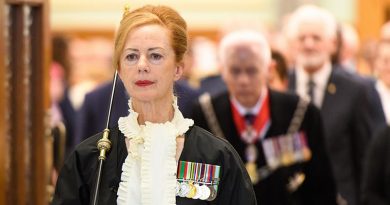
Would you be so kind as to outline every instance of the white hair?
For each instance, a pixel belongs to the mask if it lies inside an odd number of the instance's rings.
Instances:
[[[219,45],[219,49],[218,52],[219,56],[219,60],[223,63],[225,62],[225,57],[226,51],[232,47],[233,46],[242,45],[246,44],[257,45],[260,50],[262,60],[263,60],[264,65],[268,66],[271,60],[271,54],[270,47],[266,39],[262,33],[251,30],[239,30],[229,33],[223,37]]]
[[[337,23],[333,15],[327,10],[314,5],[303,5],[295,10],[291,15],[284,30],[287,38],[292,39],[296,38],[298,34],[298,29],[301,24],[305,22],[315,22],[321,24],[325,30],[324,33],[328,38],[336,38],[337,32]]]

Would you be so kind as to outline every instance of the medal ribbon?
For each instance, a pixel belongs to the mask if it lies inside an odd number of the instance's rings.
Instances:
[[[247,127],[244,117],[240,115],[240,114],[237,109],[234,105],[235,104],[231,103],[231,106],[233,117],[234,122],[243,141],[247,142],[249,144],[255,143],[258,139],[263,139],[269,127],[271,122],[270,117],[270,107],[268,90],[265,94],[264,99],[262,100],[260,109],[254,121],[253,127],[256,133],[256,137],[249,141],[243,137],[243,133],[246,131]]]
[[[192,162],[180,161],[178,166],[177,177],[179,179],[186,181],[190,180],[191,181],[197,182],[210,183],[214,181],[218,182],[219,180],[220,170],[220,166],[216,165],[207,164],[199,163]]]
[[[276,136],[265,139],[262,143],[266,158],[267,164],[275,169],[279,167],[286,166],[297,163],[307,161],[311,159],[311,151],[308,144],[305,132],[297,132],[290,135],[284,135]]]

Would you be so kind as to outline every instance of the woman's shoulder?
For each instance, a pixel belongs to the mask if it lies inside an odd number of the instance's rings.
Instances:
[[[198,126],[194,125],[190,130],[188,136],[192,138],[192,140],[196,141],[196,142],[206,146],[207,145],[214,147],[214,149],[217,149],[232,148],[232,147],[229,142],[225,139],[218,137],[217,137],[208,131]]]
[[[198,126],[194,125],[187,134],[186,139],[191,146],[184,147],[189,151],[198,153],[201,156],[206,156],[209,158],[219,159],[222,157],[232,156],[237,157],[239,156],[231,144],[225,139],[217,137],[208,131]]]
[[[71,153],[69,157],[70,160],[75,159],[75,158],[80,161],[85,161],[91,158],[97,159],[99,152],[97,146],[98,141],[103,137],[103,132],[101,132],[89,137],[76,146],[74,150]],[[114,147],[116,143],[118,135],[118,127],[115,127],[110,129],[109,138],[111,143],[111,147]]]
[[[84,154],[92,153],[97,151],[97,144],[98,140],[102,138],[103,134],[103,132],[101,132],[89,137],[76,146],[72,154],[81,154],[86,155]]]

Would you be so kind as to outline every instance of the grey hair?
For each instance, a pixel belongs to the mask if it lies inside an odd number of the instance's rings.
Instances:
[[[337,23],[333,15],[327,10],[314,5],[303,5],[295,10],[290,17],[284,30],[285,35],[289,39],[293,39],[297,37],[298,28],[301,23],[306,22],[317,22],[323,25],[325,32],[326,37],[331,38],[336,38],[337,32]]]
[[[228,49],[233,46],[246,44],[248,43],[254,45],[258,45],[258,48],[260,48],[264,65],[268,66],[271,60],[271,54],[270,47],[266,39],[262,33],[251,30],[239,30],[229,33],[223,37],[219,45],[219,51],[218,49],[219,59],[221,63],[225,63],[225,56],[227,49]]]

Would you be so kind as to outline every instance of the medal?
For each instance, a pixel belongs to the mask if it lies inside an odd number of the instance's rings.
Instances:
[[[188,184],[186,183],[188,182],[183,182],[180,184],[180,188],[179,195],[181,197],[186,197],[190,190],[190,188]]]
[[[293,157],[290,153],[286,152],[285,151],[282,155],[282,160],[281,158],[283,166],[288,166],[292,164],[293,162]]]
[[[251,162],[247,162],[245,166],[252,183],[252,184],[256,184],[258,181],[259,177],[257,171],[257,167],[256,163]]]
[[[246,169],[248,173],[253,184],[257,183],[258,181],[257,165],[256,163],[258,155],[258,151],[256,146],[255,144],[251,144],[247,146],[245,152],[247,162],[246,165]]]
[[[179,196],[180,190],[180,184],[177,180],[176,182],[176,196]]]
[[[283,166],[288,166],[292,164],[293,162],[293,157],[291,152],[290,149],[289,149],[292,144],[290,144],[289,137],[289,135],[285,136],[278,137],[279,142],[281,146],[282,157],[281,159]]]
[[[294,159],[299,162],[304,161],[304,157],[302,149],[303,145],[301,142],[299,135],[301,134],[297,133],[294,133],[293,136],[293,141],[294,149],[293,147],[294,153]]]
[[[304,181],[306,177],[304,173],[300,172],[297,173],[296,172],[294,176],[289,178],[289,183],[287,184],[287,188],[289,191],[291,193],[295,191],[301,186]]]
[[[200,198],[202,194],[200,186],[197,184],[193,185],[195,186],[196,192],[195,197],[194,195],[193,199],[199,199]]]
[[[217,194],[220,177],[221,167],[218,165],[207,164],[201,163],[192,162],[180,161],[178,165],[177,177],[176,190],[176,195],[181,197],[185,197],[193,199],[210,200],[215,199]],[[208,187],[207,185],[213,185],[213,188]]]
[[[199,199],[204,200],[208,199],[210,196],[210,189],[205,185],[201,185],[200,187],[201,191],[201,195]]]
[[[308,147],[307,145],[306,136],[305,137],[304,133],[299,133],[299,136],[301,140],[302,145],[303,143],[302,149],[304,160],[307,161],[311,159],[311,151]]]
[[[242,135],[241,133],[243,140],[244,138],[247,143],[249,143],[254,142],[257,136],[256,130],[250,125],[247,125],[245,129],[242,133]]]
[[[294,155],[294,144],[293,135],[287,135],[286,144],[287,142],[287,160],[289,164],[287,165],[294,164],[292,163],[296,162]]]
[[[276,168],[278,164],[275,154],[275,151],[273,143],[273,139],[271,137],[270,139],[266,139],[262,141],[262,145],[265,155],[266,161],[268,166],[272,169]]]
[[[276,137],[272,137],[272,138],[269,139],[273,142],[272,143],[274,151],[273,153],[274,155],[275,163],[274,168],[276,168],[282,165],[281,160],[282,157],[281,152],[281,147],[279,143],[279,142]]]
[[[305,161],[307,161],[311,159],[311,151],[306,147],[304,147],[303,150],[303,154]]]
[[[194,185],[193,185],[191,181],[189,184],[190,189],[189,187],[190,191],[187,193],[186,197],[189,198],[193,198],[194,197],[196,193],[196,189]]]
[[[217,194],[217,192],[214,187],[215,186],[209,186],[210,191],[210,195],[207,200],[208,201],[212,201],[216,198]]]
[[[251,144],[247,146],[245,152],[247,162],[255,163],[257,160],[258,154],[258,150],[255,144]]]

